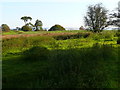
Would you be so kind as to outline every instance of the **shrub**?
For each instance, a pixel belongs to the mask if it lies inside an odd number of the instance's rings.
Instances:
[[[2,27],[2,31],[9,32],[10,30],[9,26],[6,24],[2,24],[1,27]]]
[[[32,31],[32,27],[28,26],[30,25],[26,25],[22,27],[21,30],[26,31]]]
[[[64,31],[66,29],[60,25],[55,25],[51,27],[48,31]]]
[[[117,44],[120,44],[120,36],[117,41]]]

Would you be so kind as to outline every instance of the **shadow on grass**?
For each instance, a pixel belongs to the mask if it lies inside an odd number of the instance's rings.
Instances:
[[[111,46],[106,45],[100,46],[96,45],[91,48],[76,49],[62,50],[49,50],[43,47],[34,47],[26,51],[21,53],[21,56],[13,59],[14,58],[10,58],[7,60],[3,60],[3,88],[118,88],[119,86],[118,75],[118,48],[115,48]]]

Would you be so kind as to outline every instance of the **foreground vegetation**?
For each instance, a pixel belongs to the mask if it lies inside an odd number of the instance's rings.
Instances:
[[[118,36],[116,31],[107,31],[99,33],[83,32],[85,33],[74,31],[77,35],[70,35],[48,36],[41,36],[27,37],[23,37],[8,39],[3,39],[2,43],[3,55],[3,88],[118,88],[120,87],[119,76],[119,58],[120,46],[117,42]],[[65,31],[59,31],[62,32],[67,32]]]

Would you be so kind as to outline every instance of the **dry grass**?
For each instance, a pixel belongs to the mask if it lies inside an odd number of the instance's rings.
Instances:
[[[51,36],[64,35],[75,35],[77,33],[70,33],[66,32],[68,33],[46,33],[34,34],[25,34],[13,35],[2,35],[2,39],[8,39],[21,37],[25,37],[38,36]]]

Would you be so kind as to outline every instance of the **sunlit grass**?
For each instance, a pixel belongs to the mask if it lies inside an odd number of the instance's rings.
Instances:
[[[75,33],[82,32],[86,32],[88,31],[77,30],[73,30],[59,31],[30,31],[24,32],[26,31],[20,31],[12,30],[9,32],[2,32],[2,35],[10,35],[23,34],[35,34],[44,33],[42,34],[47,33],[64,33],[68,32]]]

